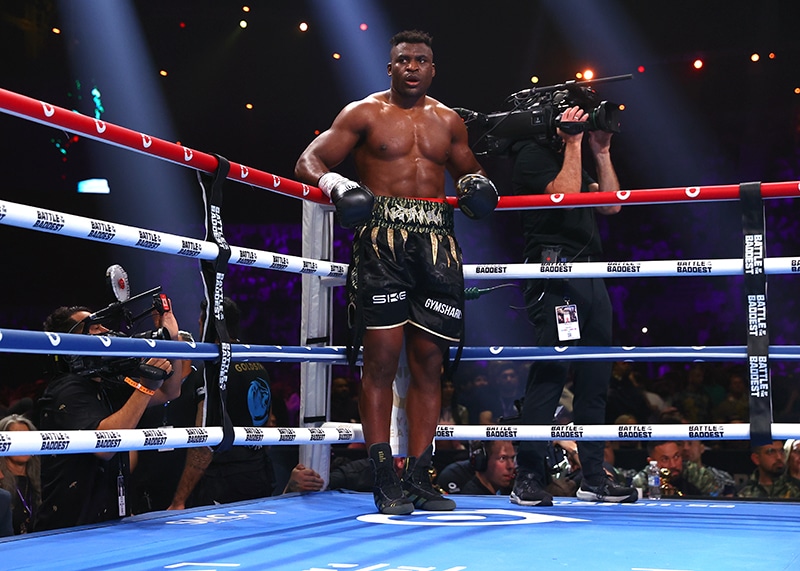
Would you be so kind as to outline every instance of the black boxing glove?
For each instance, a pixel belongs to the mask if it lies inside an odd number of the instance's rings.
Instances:
[[[478,174],[468,174],[461,177],[456,184],[458,203],[460,210],[471,219],[480,219],[491,213],[495,208],[499,200],[499,195],[494,185],[489,179],[482,175]]]
[[[328,172],[319,179],[318,186],[330,198],[336,209],[340,224],[346,228],[352,228],[366,223],[371,217],[374,201],[374,195],[367,187],[333,172]]]

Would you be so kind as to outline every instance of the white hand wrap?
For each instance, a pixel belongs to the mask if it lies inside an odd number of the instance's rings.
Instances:
[[[321,176],[318,182],[318,187],[330,198],[333,190],[341,184],[342,186],[340,192],[352,188],[359,186],[357,183],[335,172],[328,172]]]

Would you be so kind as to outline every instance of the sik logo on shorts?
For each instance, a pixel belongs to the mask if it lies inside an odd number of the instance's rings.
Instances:
[[[372,296],[372,301],[374,305],[386,304],[391,303],[398,302],[406,299],[406,291],[400,291],[387,294],[376,294]]]

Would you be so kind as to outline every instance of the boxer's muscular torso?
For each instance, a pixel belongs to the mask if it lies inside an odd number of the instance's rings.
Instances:
[[[373,94],[362,100],[350,104],[341,111],[328,131],[319,136],[310,147],[315,151],[307,156],[315,156],[329,169],[335,168],[352,151],[360,181],[376,195],[415,198],[445,198],[445,170],[456,178],[468,172],[484,172],[469,148],[467,131],[460,117],[453,111],[432,98],[424,96],[407,104],[390,91]],[[307,164],[306,168],[311,172],[323,174],[322,165]]]
[[[390,103],[387,92],[372,96],[360,104],[363,108],[356,110],[355,117],[364,113],[372,119],[360,129],[361,136],[353,154],[361,181],[377,195],[426,198],[444,198],[444,166],[448,165],[456,136],[451,125],[453,112],[429,97],[424,97],[416,106],[405,108]]]

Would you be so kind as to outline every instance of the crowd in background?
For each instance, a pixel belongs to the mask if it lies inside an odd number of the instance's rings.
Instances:
[[[752,448],[747,441],[722,440],[704,441],[608,441],[604,466],[616,480],[647,490],[644,468],[650,459],[667,471],[663,487],[667,495],[691,497],[751,497],[781,499],[800,498],[800,441],[778,441]],[[713,424],[749,422],[749,397],[746,371],[739,365],[702,363],[656,365],[615,362],[608,397],[606,424]],[[513,424],[519,413],[529,366],[520,362],[462,362],[454,378],[443,378],[440,425]],[[439,440],[434,458],[437,484],[445,493],[508,494],[514,481],[514,442]],[[4,497],[11,513],[11,528],[15,534],[30,532],[42,496],[38,456],[0,456],[0,501],[2,511]],[[373,485],[363,444],[333,446],[329,489],[342,488],[366,491]],[[0,394],[0,430],[36,430],[36,404],[41,382],[11,390],[5,387]],[[580,461],[574,441],[553,441],[549,488],[557,496],[572,496],[580,480]],[[330,420],[359,423],[358,380],[338,373],[331,382]],[[800,387],[791,376],[773,378],[774,421],[793,422],[800,412]],[[297,462],[297,447],[272,447],[272,462],[276,475],[276,493],[292,491],[289,476]],[[156,490],[142,484],[135,502],[138,513],[167,507],[174,490]],[[275,392],[274,411],[279,411],[280,425],[297,426],[297,417],[290,412],[299,397],[298,393]],[[156,452],[161,469],[173,464],[174,479],[164,478],[164,487],[174,486],[185,458],[185,451],[175,451],[175,463],[165,463],[167,456]],[[571,423],[572,397],[567,384],[554,423]],[[167,413],[157,409],[151,419]],[[148,473],[141,467],[142,480]]]

